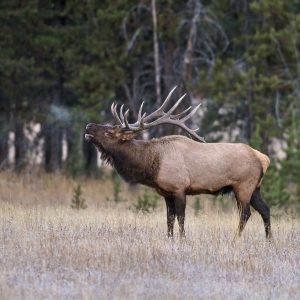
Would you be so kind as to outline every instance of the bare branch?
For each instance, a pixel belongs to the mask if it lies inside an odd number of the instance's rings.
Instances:
[[[132,37],[127,43],[126,51],[129,52],[130,52],[130,51],[133,47],[136,40],[140,34],[142,30],[142,28],[138,28],[135,32]]]
[[[278,91],[276,92],[275,105],[275,111],[277,123],[280,128],[282,128],[282,121],[280,117],[279,106],[280,108],[280,95]]]

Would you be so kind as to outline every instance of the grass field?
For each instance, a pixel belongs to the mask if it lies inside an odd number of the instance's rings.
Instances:
[[[0,174],[0,299],[197,299],[300,299],[300,220],[287,215],[272,220],[274,241],[270,242],[265,241],[262,221],[257,214],[253,213],[240,240],[232,242],[238,223],[237,211],[223,212],[219,209],[206,206],[196,218],[190,204],[187,210],[186,229],[187,238],[179,240],[177,224],[175,239],[167,239],[166,234],[166,224],[165,209],[163,200],[154,213],[145,215],[136,213],[128,209],[129,203],[124,202],[118,204],[104,200],[111,194],[111,186],[100,181],[87,181],[82,184],[88,206],[87,210],[75,211],[69,207],[74,182],[61,176],[17,176],[10,174]]]

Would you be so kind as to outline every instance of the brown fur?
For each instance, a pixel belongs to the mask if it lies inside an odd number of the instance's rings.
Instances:
[[[269,165],[269,160],[267,156],[244,144],[222,143],[200,143],[183,136],[171,136],[145,141],[133,139],[134,135],[131,131],[123,133],[117,126],[105,126],[93,124],[88,124],[87,129],[88,139],[95,145],[102,154],[103,158],[114,167],[125,180],[131,183],[140,183],[155,188],[159,194],[165,197],[167,206],[168,230],[170,236],[173,231],[172,226],[175,211],[180,227],[180,235],[184,236],[184,226],[186,195],[191,195],[204,193],[211,194],[217,194],[225,189],[233,188],[241,214],[239,229],[239,234],[241,233],[249,216],[249,206],[252,195],[261,185],[262,177]],[[256,202],[260,201],[261,197],[256,197]]]

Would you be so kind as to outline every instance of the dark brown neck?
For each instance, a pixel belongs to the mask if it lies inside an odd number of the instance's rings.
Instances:
[[[159,165],[159,155],[157,151],[155,151],[155,147],[150,141],[130,140],[117,145],[112,149],[110,151],[113,166],[122,177],[127,181],[134,184],[139,183],[151,186],[154,186],[154,182],[158,171]]]

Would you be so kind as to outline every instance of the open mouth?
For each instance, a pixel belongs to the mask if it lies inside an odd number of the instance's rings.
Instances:
[[[91,141],[91,140],[94,136],[91,134],[85,134],[85,138],[87,141]]]

